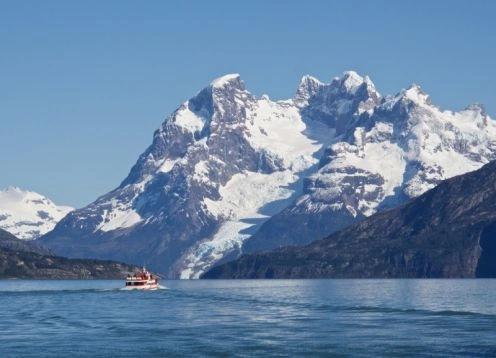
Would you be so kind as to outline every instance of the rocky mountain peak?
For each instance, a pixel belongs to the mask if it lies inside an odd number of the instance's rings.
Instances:
[[[319,121],[325,123],[336,130],[336,134],[340,135],[348,132],[350,128],[354,126],[360,116],[366,112],[370,115],[381,99],[373,84],[368,77],[362,77],[352,70],[344,73],[342,77],[336,77],[330,83],[324,84],[309,76],[303,78],[297,93],[293,101],[301,110],[302,115],[306,118]]]
[[[301,107],[308,105],[308,100],[317,94],[320,89],[325,85],[314,77],[309,75],[303,76],[297,89],[297,91],[293,99],[294,103],[298,106]]]
[[[232,100],[237,94],[241,93],[246,92],[245,85],[239,74],[227,74],[216,79],[211,82],[210,87],[214,103],[217,102],[221,102],[227,100]]]
[[[367,79],[359,75],[357,72],[353,71],[346,71],[341,78],[336,78],[336,79],[340,84],[343,88],[345,88],[347,92],[355,94],[361,86],[365,83],[370,81],[367,76]]]
[[[474,112],[475,114],[487,119],[489,117],[488,115],[485,107],[484,104],[478,103],[474,103],[467,106],[468,107],[464,110]]]
[[[405,99],[413,102],[420,105],[432,105],[432,103],[428,94],[424,92],[420,86],[416,84],[413,84],[406,89],[401,91],[399,95],[402,99]]]
[[[217,88],[233,87],[237,88],[241,90],[244,90],[244,83],[241,79],[240,74],[235,73],[233,74],[227,74],[217,78],[213,80],[210,84],[212,88],[219,89]]]
[[[379,98],[380,96],[376,89],[374,84],[368,76],[363,77],[354,71],[345,71],[341,77],[335,77],[332,81],[330,85],[335,89],[333,90],[345,94],[356,96],[363,97],[362,92],[369,96],[373,96]]]

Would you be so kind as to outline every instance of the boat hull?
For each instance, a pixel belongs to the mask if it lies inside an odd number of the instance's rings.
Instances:
[[[159,285],[157,284],[149,284],[151,285],[135,286],[126,286],[121,289],[123,290],[157,290],[159,289]]]

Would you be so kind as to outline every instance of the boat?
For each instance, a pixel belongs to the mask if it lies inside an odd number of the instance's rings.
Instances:
[[[142,271],[131,275],[127,275],[126,279],[125,284],[124,290],[157,290],[159,287],[158,281],[158,277],[149,272],[144,266]]]

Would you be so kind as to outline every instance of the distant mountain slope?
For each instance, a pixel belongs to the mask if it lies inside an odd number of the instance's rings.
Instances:
[[[215,80],[183,104],[167,118],[154,134],[152,143],[138,159],[127,177],[116,189],[102,196],[86,207],[71,212],[39,240],[63,256],[104,258],[146,265],[171,277],[196,278],[215,263],[235,257],[244,252],[254,252],[291,244],[306,244],[384,209],[396,206],[428,190],[444,179],[476,169],[496,158],[496,124],[479,105],[459,112],[443,111],[432,104],[428,95],[415,85],[392,96],[381,96],[370,79],[349,71],[325,84],[310,76],[303,77],[293,99],[274,102],[266,96],[256,97],[247,90],[238,74],[227,75]]]
[[[202,278],[316,278],[339,277],[349,278],[358,277],[396,278],[417,277],[496,277],[496,162],[492,162],[479,170],[447,180],[404,206],[376,214],[359,223],[304,247],[288,247],[267,253],[243,255],[240,259],[215,267],[205,274]]]
[[[25,279],[29,278],[40,279],[99,279],[110,278],[117,279],[123,278],[129,273],[139,269],[133,266],[115,262],[83,259],[69,259],[51,254],[45,249],[37,247],[30,242],[18,239],[10,233],[0,229],[0,279],[10,278]]]
[[[49,199],[37,193],[20,189],[16,187],[10,187],[4,190],[0,190],[0,228],[10,232],[20,239],[35,239],[53,229],[56,223],[74,208],[63,206],[57,206]]]
[[[38,246],[36,242],[25,240],[21,240],[16,237],[10,233],[4,230],[0,229],[0,248],[9,249],[9,250],[18,251],[30,252],[35,253],[41,255],[53,255],[49,249],[42,247]]]

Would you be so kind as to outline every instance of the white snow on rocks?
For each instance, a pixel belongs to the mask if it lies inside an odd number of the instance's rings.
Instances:
[[[311,122],[305,123],[302,119],[297,108],[284,103],[274,102],[267,100],[259,100],[256,106],[248,112],[247,133],[247,139],[255,149],[264,151],[269,154],[284,161],[286,167],[296,172],[303,170],[318,162],[315,155],[324,145],[328,144],[333,140],[335,131],[327,126],[319,122]]]
[[[188,106],[188,102],[184,103],[174,117],[175,122],[178,126],[183,128],[183,129],[193,133],[200,131],[203,129],[206,120],[191,111]]]
[[[104,212],[101,224],[99,225],[97,229],[105,232],[114,230],[118,229],[122,229],[131,227],[135,225],[143,220],[139,214],[134,210],[130,208],[125,205],[120,204],[116,202],[112,202],[113,206],[112,210],[104,210]]]
[[[374,111],[370,112],[370,128],[356,127],[350,140],[340,141],[331,146],[333,155],[329,163],[310,177],[315,181],[323,184],[299,200],[297,205],[306,205],[308,211],[316,210],[315,202],[321,203],[318,207],[320,211],[327,206],[336,210],[342,208],[340,195],[347,184],[342,184],[344,179],[361,176],[381,178],[384,182],[378,185],[355,180],[353,191],[357,200],[354,210],[368,216],[375,213],[383,201],[390,197],[399,197],[402,193],[411,198],[418,196],[437,185],[441,181],[479,168],[486,163],[496,158],[496,123],[487,116],[480,106],[472,106],[460,112],[444,111],[433,105],[428,95],[423,92],[419,86],[413,85],[408,89],[401,91],[398,95],[389,97],[377,107],[382,116],[378,119],[373,116]],[[400,102],[407,110],[406,118],[394,118],[398,114],[393,108]],[[347,205],[348,211],[352,212]]]
[[[211,86],[216,87],[222,87],[224,86],[233,80],[236,80],[240,78],[240,75],[236,73],[232,74],[230,74],[224,75],[215,79],[211,82]]]
[[[283,162],[283,167],[288,169],[268,174],[246,172],[235,174],[227,184],[219,189],[220,200],[203,199],[208,211],[223,222],[217,234],[210,238],[206,238],[191,248],[185,259],[185,268],[181,273],[181,278],[197,278],[215,262],[231,251],[240,248],[244,240],[250,236],[245,231],[261,224],[272,215],[283,209],[284,205],[300,189],[301,185],[295,185],[296,188],[289,188],[304,177],[303,173],[318,162],[319,152],[333,140],[335,131],[317,121],[304,123],[296,107],[285,102],[272,102],[266,97],[259,100],[247,111],[246,138],[253,148]],[[206,180],[207,163],[202,161],[195,165],[194,180]],[[270,209],[262,210],[268,203],[281,202]]]
[[[68,213],[74,209],[66,206],[58,206],[46,197],[35,192],[23,190],[17,187],[10,187],[5,190],[0,190],[0,227],[19,238],[28,240],[35,239],[53,229],[56,223],[62,219]]]
[[[167,173],[171,171],[173,169],[174,165],[179,162],[179,159],[172,160],[170,159],[164,159],[158,168],[158,172]]]

